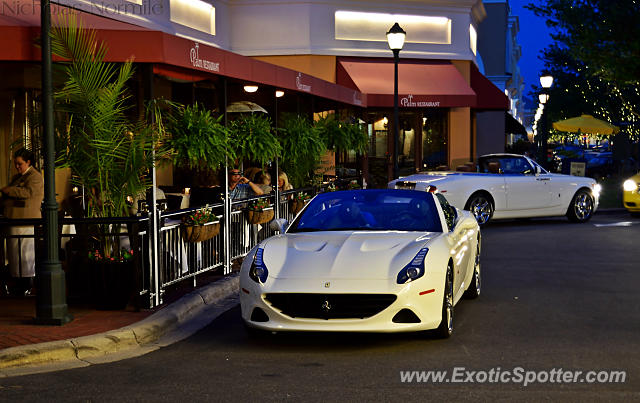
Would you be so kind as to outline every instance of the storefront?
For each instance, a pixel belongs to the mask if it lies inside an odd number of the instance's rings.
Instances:
[[[229,103],[246,100],[260,104],[274,118],[277,112],[295,112],[311,115],[318,112],[343,108],[362,108],[364,99],[360,92],[304,73],[236,54],[222,49],[165,33],[75,10],[65,9],[69,13],[75,13],[84,26],[96,30],[98,40],[104,41],[108,49],[106,59],[115,63],[133,59],[136,73],[130,85],[130,92],[135,104],[131,114],[140,116],[144,111],[144,100],[163,97],[187,105],[196,102],[222,114]],[[13,172],[10,162],[12,151],[24,145],[35,150],[37,157],[41,150],[38,115],[40,100],[40,50],[35,44],[40,32],[39,8],[27,14],[3,15],[0,21],[0,73],[4,78],[0,84],[0,145],[3,151],[0,156],[0,184],[6,183]],[[159,171],[158,184],[173,185],[173,171],[168,169]],[[245,85],[257,86],[256,92],[246,92]],[[59,190],[59,196],[64,197],[65,191]]]

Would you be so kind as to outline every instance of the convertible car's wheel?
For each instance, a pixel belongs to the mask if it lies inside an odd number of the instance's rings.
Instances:
[[[454,315],[453,296],[453,271],[451,265],[448,265],[444,288],[444,293],[442,307],[442,317],[440,325],[435,331],[436,338],[449,338],[453,332],[453,319]]]
[[[483,225],[487,223],[491,218],[493,214],[494,210],[493,202],[491,201],[489,196],[485,193],[479,192],[472,195],[467,202],[465,209],[470,211],[476,219],[479,225]]]
[[[464,296],[470,299],[474,299],[480,296],[481,288],[481,280],[480,249],[480,237],[478,241],[476,254],[474,268],[473,276],[469,285],[469,286],[465,292]]]
[[[591,194],[587,191],[583,189],[578,191],[574,196],[571,202],[567,212],[567,216],[570,221],[574,222],[583,223],[588,221],[592,216],[594,208],[594,200]]]

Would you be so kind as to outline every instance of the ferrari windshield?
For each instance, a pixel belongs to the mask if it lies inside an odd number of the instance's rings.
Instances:
[[[425,192],[391,189],[374,189],[370,190],[339,191],[318,194],[295,220],[289,228],[288,233],[322,231],[358,230],[375,231],[395,230],[400,231],[442,232],[440,217],[432,195]]]

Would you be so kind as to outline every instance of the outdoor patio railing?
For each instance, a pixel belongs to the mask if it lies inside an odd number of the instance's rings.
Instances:
[[[199,242],[188,242],[181,234],[182,219],[200,208],[190,208],[172,211],[157,212],[157,231],[149,232],[153,225],[152,215],[100,219],[92,218],[63,218],[59,220],[61,251],[60,259],[66,274],[68,299],[88,300],[92,299],[92,261],[88,253],[100,242],[97,225],[107,226],[111,231],[101,236],[119,236],[123,247],[132,251],[134,273],[125,281],[133,281],[130,303],[136,308],[150,308],[163,304],[163,297],[168,287],[190,280],[195,288],[199,275],[215,270],[226,276],[232,272],[232,262],[243,257],[258,243],[276,233],[268,224],[250,224],[247,218],[246,207],[249,202],[259,199],[268,199],[275,211],[274,218],[284,218],[291,222],[295,216],[290,212],[290,199],[298,192],[303,191],[311,195],[315,193],[312,188],[304,188],[280,193],[277,208],[275,195],[266,195],[238,201],[208,205],[220,217],[220,232],[210,239]],[[7,262],[7,240],[17,238],[19,244],[30,238],[35,239],[36,269],[38,257],[43,254],[42,219],[14,219],[0,218],[0,283],[9,276]],[[8,228],[19,225],[34,226],[34,235],[10,235]]]

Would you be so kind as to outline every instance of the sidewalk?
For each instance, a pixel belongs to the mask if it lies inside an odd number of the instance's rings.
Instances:
[[[162,337],[185,326],[195,329],[192,324],[187,323],[206,310],[214,308],[222,301],[233,295],[237,295],[239,276],[235,273],[224,277],[219,275],[207,278],[209,282],[197,288],[185,287],[173,290],[172,294],[166,296],[164,304],[158,308],[136,312],[129,309],[117,311],[96,310],[86,306],[68,305],[68,311],[74,318],[72,322],[62,326],[41,326],[32,324],[35,316],[36,297],[0,297],[0,378],[4,375],[3,371],[28,366],[48,364],[64,361],[79,360],[87,366],[92,360],[97,361],[110,354],[152,345]]]

